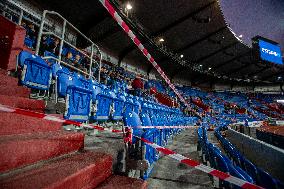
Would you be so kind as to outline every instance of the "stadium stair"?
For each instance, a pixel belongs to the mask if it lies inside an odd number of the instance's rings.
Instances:
[[[94,188],[98,186],[102,189],[115,188],[146,188],[146,182],[139,179],[135,179],[122,176],[113,175],[113,159],[111,155],[105,153],[88,151],[84,150],[84,133],[63,131],[61,124],[46,120],[41,120],[23,115],[18,115],[10,113],[0,112],[0,188],[36,188],[76,188],[81,189]],[[0,70],[0,104],[44,113],[45,108],[44,101],[40,100],[29,99],[30,90],[26,88],[19,86],[16,78],[8,76],[6,70]]]

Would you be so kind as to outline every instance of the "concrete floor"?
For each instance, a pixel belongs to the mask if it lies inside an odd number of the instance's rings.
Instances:
[[[182,164],[177,161],[166,156],[163,156],[157,161],[153,171],[150,177],[147,181],[148,181],[148,189],[174,189],[176,188],[181,189],[204,189],[213,188],[212,184],[207,174],[183,164]],[[197,150],[197,136],[196,129],[189,129],[176,136],[174,140],[166,147],[176,152],[186,156],[192,159],[200,161]]]

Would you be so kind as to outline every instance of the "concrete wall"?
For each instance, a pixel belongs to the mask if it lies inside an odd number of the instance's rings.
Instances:
[[[271,174],[274,177],[280,180],[284,181],[284,150],[278,148],[266,143],[243,134],[238,132],[231,129],[230,128],[227,132],[227,138],[244,156],[255,164],[255,165]]]

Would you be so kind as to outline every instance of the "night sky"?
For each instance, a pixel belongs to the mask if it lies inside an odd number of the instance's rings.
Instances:
[[[220,0],[222,9],[226,20],[234,32],[238,36],[243,34],[243,41],[251,46],[251,38],[257,35],[259,35],[277,42],[280,44],[282,51],[284,55],[284,0]]]

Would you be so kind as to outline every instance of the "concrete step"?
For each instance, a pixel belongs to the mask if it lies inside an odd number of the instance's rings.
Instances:
[[[97,189],[146,189],[147,187],[147,182],[140,179],[137,179],[123,176],[115,175],[110,176],[107,180],[97,187]]]
[[[1,136],[0,141],[0,173],[6,172],[10,170],[34,163],[38,161],[45,160],[68,153],[80,150],[84,147],[84,133],[71,133],[63,131],[53,131],[51,132],[32,133],[17,135]]]
[[[42,120],[40,119],[22,115],[16,115],[12,113],[0,112],[0,126],[1,124],[0,131],[0,136],[5,135],[10,135],[21,134],[39,132],[46,132],[60,130],[62,126],[62,123],[54,122],[55,121]]]
[[[37,164],[32,168],[28,170],[23,171],[0,178],[0,188],[11,189],[17,188],[26,189],[37,189],[41,188],[52,189],[61,189],[65,188],[80,189],[92,189],[100,184],[112,174],[112,157],[103,153],[95,153],[87,151],[84,151],[67,156],[52,160],[41,164]]]
[[[7,75],[7,73],[5,73],[2,71],[0,71],[0,86],[18,86],[18,79]]]
[[[16,86],[9,86],[11,85],[6,86],[0,85],[0,95],[14,96],[18,97],[22,97],[29,98],[30,94],[30,89],[24,87]]]
[[[23,109],[35,111],[43,113],[45,108],[45,104],[43,100],[38,100],[30,99],[22,97],[9,96],[5,95],[0,95],[0,104],[7,105],[16,108],[21,108]]]

